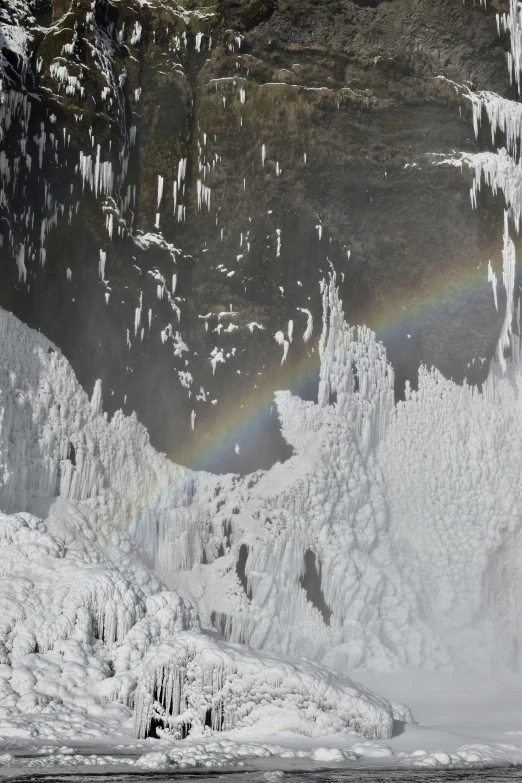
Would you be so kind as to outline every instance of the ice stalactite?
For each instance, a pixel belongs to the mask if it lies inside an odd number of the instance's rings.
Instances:
[[[482,114],[484,110],[489,120],[492,144],[495,144],[498,131],[505,135],[507,150],[512,157],[516,158],[520,151],[520,144],[522,136],[522,104],[505,99],[495,93],[483,91],[476,93],[464,93],[464,97],[471,101],[473,114],[473,124],[476,138],[482,121]]]
[[[510,46],[511,50],[508,54],[508,66],[511,82],[515,81],[519,95],[521,91],[522,63],[522,6],[519,0],[509,0],[509,9],[506,13],[497,14],[497,28],[500,35],[501,28],[510,35]]]
[[[503,371],[506,370],[505,350],[510,347],[510,337],[512,334],[512,328],[515,302],[514,296],[516,261],[515,247],[509,235],[509,228],[508,213],[504,212],[504,242],[502,255],[503,263],[502,281],[506,292],[506,310],[497,346],[497,359]]]
[[[304,313],[307,317],[307,325],[305,331],[303,335],[303,340],[305,343],[309,341],[313,333],[313,318],[312,314],[308,309],[304,308],[297,308],[297,310]]]
[[[141,23],[137,20],[134,24],[133,32],[131,38],[131,45],[136,46],[141,41],[142,27]]]
[[[497,277],[491,266],[491,260],[488,263],[488,282],[491,282],[492,286],[495,307],[498,313],[498,303],[497,284],[498,282]]]
[[[95,160],[91,155],[85,155],[80,151],[80,172],[84,188],[87,183],[96,196],[111,196],[114,185],[114,175],[111,161],[101,162],[101,148],[98,144]]]
[[[143,294],[144,293],[140,292],[139,304],[135,311],[134,329],[134,333],[136,336],[141,325],[141,321],[143,301]]]
[[[85,90],[81,83],[81,70],[77,76],[70,74],[66,66],[66,65],[56,62],[52,62],[50,66],[50,75],[61,84],[65,84],[65,92],[69,95],[74,95],[78,92],[81,97],[83,97]]]
[[[208,211],[210,211],[211,201],[211,189],[204,185],[202,181],[198,179],[197,182],[197,189],[198,211],[201,211],[202,207],[205,206],[207,207]]]
[[[19,280],[26,282],[27,276],[27,269],[25,263],[25,245],[22,243],[20,243],[17,256],[17,260],[18,276]]]
[[[187,158],[182,158],[179,162],[178,167],[177,188],[179,193],[182,183],[185,181],[187,168]]]
[[[99,254],[99,276],[102,281],[106,280],[105,279],[106,254],[106,252],[100,249]]]
[[[278,658],[244,648],[230,646],[207,637],[182,633],[158,646],[143,657],[134,702],[134,723],[136,737],[146,737],[153,720],[160,721],[168,732],[176,738],[184,738],[191,729],[200,732],[207,726],[214,731],[227,731],[254,724],[259,732],[273,732],[270,722],[276,721],[278,731],[290,730],[310,736],[351,729],[366,737],[383,738],[391,736],[393,721],[393,707],[385,699],[362,689],[345,676],[336,674],[310,662]],[[277,703],[277,713],[272,709]]]

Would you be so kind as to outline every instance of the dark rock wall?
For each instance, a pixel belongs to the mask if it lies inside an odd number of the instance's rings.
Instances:
[[[422,360],[457,380],[481,381],[496,343],[503,311],[496,313],[487,274],[488,259],[500,269],[503,201],[481,193],[479,211],[470,209],[470,176],[453,167],[436,166],[436,155],[491,148],[487,122],[475,141],[469,99],[453,82],[515,98],[506,67],[507,38],[497,36],[493,12],[503,9],[501,1],[487,7],[450,0],[223,0],[209,7],[200,2],[44,2],[12,5],[4,0],[4,24],[17,23],[30,33],[26,65],[4,47],[4,98],[19,94],[1,143],[9,166],[3,172],[0,304],[59,344],[88,391],[102,378],[105,410],[134,410],[149,430],[153,444],[173,458],[196,468],[248,471],[287,457],[272,404],[273,390],[288,387],[313,400],[317,387],[317,340],[321,324],[319,281],[335,267],[349,321],[371,325],[386,344],[395,369],[398,397]],[[113,188],[81,183],[80,152],[90,156],[94,178],[97,145],[101,162],[112,164]],[[283,347],[273,338],[280,330],[288,342],[288,321],[295,327],[284,366]],[[302,342],[308,316],[297,308],[309,309],[315,319],[313,337]],[[198,204],[198,181],[211,190],[210,203]],[[186,161],[175,206],[173,190],[182,159]],[[161,204],[157,205],[159,176],[165,177]],[[100,278],[100,251],[106,254],[104,279]],[[56,224],[41,234],[44,219]]]

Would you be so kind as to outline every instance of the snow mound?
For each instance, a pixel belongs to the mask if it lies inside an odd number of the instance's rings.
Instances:
[[[89,517],[64,500],[45,522],[27,513],[0,516],[0,737],[64,737],[84,739],[122,730],[130,717],[129,705],[134,704],[135,733],[142,738],[149,733],[153,721],[175,736],[248,727],[266,734],[285,731],[312,736],[350,728],[365,736],[390,737],[393,723],[392,704],[321,665],[260,653],[201,635],[197,613],[173,592],[165,590],[157,578],[140,562],[138,549],[131,537],[117,534],[105,552],[89,549]],[[50,532],[69,510],[71,528],[78,523],[77,535],[67,543]]]
[[[136,651],[140,649],[139,631],[145,632],[148,645],[165,634],[189,628],[199,631],[199,621],[194,610],[173,593],[164,590],[157,578],[140,563],[136,545],[129,537],[119,536],[105,552],[92,545],[93,529],[89,527],[89,517],[62,500],[57,503],[61,516],[68,510],[70,523],[82,524],[69,544],[49,531],[53,526],[27,513],[0,517],[0,737],[54,737],[84,738],[103,736],[109,725],[118,733],[131,715],[124,703],[135,683],[132,678],[118,681],[118,693],[112,675],[111,652],[134,630]]]
[[[351,729],[363,736],[379,738],[390,737],[393,729],[393,711],[389,702],[359,686],[343,675],[335,673],[318,664],[302,660],[294,660],[188,633],[181,633],[150,651],[144,656],[138,676],[138,686],[134,696],[135,732],[138,737],[146,736],[153,721],[161,721],[176,737],[183,737],[189,732],[203,732],[206,725],[217,731],[248,728],[260,735],[280,735],[289,732],[312,737]]]
[[[139,753],[143,749],[124,745],[113,748],[117,753],[105,754],[81,753],[71,747],[26,748],[0,754],[0,767],[4,771],[18,769],[36,772],[69,767],[97,767],[139,770],[168,770],[198,768],[216,769],[250,767],[261,759],[277,763],[288,771],[295,770],[295,760],[307,768],[330,766],[353,769],[353,762],[370,762],[381,768],[450,768],[454,769],[500,767],[510,766],[520,763],[518,754],[513,755],[513,746],[505,747],[498,743],[491,745],[480,743],[464,745],[452,751],[438,750],[421,750],[394,753],[385,743],[370,742],[360,743],[345,749],[327,746],[294,748],[265,742],[240,742],[229,739],[211,740],[207,739],[203,742],[188,741],[181,743],[159,741],[158,749]],[[264,779],[277,781],[285,777],[284,772],[278,770],[264,773]]]
[[[504,749],[500,745],[494,746],[483,744],[475,744],[471,745],[465,745],[452,752],[441,750],[430,751],[418,750],[403,756],[403,760],[410,766],[417,768],[434,768],[449,767],[453,768],[468,767],[509,766],[514,763]]]

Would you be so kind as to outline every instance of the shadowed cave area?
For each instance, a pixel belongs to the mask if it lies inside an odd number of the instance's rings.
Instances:
[[[326,625],[330,627],[330,620],[332,612],[325,600],[321,587],[321,563],[312,550],[308,549],[305,554],[304,560],[305,568],[304,574],[300,578],[301,587],[306,591],[307,599],[321,614]]]

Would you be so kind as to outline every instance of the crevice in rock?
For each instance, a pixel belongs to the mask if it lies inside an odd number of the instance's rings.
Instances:
[[[321,588],[321,580],[320,576],[321,566],[320,562],[317,558],[317,566],[316,563],[316,555],[312,550],[308,549],[305,554],[304,560],[305,564],[305,569],[304,573],[300,578],[301,587],[305,590],[307,599],[321,614],[326,625],[330,627],[330,620],[332,612],[327,604]]]

